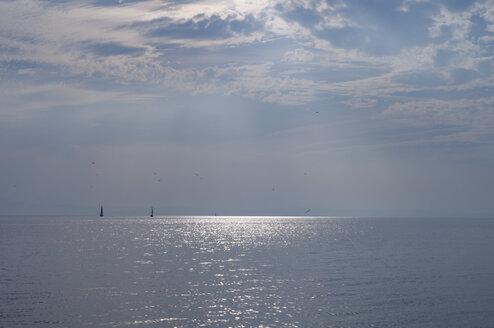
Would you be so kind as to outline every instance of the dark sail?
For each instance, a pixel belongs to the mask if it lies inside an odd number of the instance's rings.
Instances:
[[[154,215],[153,207],[151,207],[151,212],[150,217],[153,217]]]
[[[103,217],[103,206],[101,206],[100,211],[100,217]]]

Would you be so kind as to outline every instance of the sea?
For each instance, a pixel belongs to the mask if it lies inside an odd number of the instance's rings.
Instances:
[[[0,216],[0,327],[319,327],[458,327],[467,328],[494,327],[494,219],[464,218],[393,218],[224,216],[220,217],[102,217],[52,216],[5,216]]]

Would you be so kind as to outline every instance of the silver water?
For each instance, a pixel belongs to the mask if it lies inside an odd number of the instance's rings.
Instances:
[[[494,327],[494,219],[403,219],[379,218],[264,217],[103,217],[0,216],[0,327]]]

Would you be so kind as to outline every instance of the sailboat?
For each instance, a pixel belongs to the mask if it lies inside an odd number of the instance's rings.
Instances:
[[[100,211],[100,215],[98,216],[103,217],[104,216],[103,213],[103,206],[101,206]]]
[[[151,207],[151,212],[150,217],[153,217],[154,215],[153,207]]]

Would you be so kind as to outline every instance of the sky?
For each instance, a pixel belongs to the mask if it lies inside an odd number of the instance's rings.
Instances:
[[[0,214],[53,214],[96,215],[103,204],[107,215],[147,215],[152,205],[156,215],[264,215],[304,215],[309,208],[314,215],[357,216],[494,216],[494,1],[442,0],[334,0],[238,0],[218,1],[104,0],[82,1],[21,0],[0,2]]]

